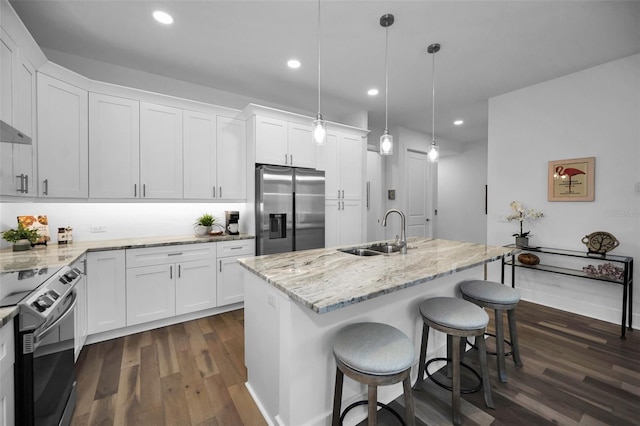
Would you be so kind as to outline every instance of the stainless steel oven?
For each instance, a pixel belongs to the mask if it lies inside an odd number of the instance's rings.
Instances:
[[[74,311],[76,304],[75,284],[82,276],[82,271],[76,268],[63,267],[48,278],[35,289],[14,293],[3,299],[3,304],[13,303],[18,305],[19,313],[15,321],[16,353],[15,366],[16,418],[20,425],[30,426],[69,425],[75,404],[76,390],[74,351]]]

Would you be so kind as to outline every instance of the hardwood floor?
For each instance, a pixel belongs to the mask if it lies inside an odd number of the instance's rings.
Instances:
[[[71,425],[176,425],[262,425],[266,424],[245,387],[243,309],[232,312],[157,329],[91,345],[85,347],[78,361],[77,380],[78,398]]]
[[[87,346],[82,352],[78,366],[78,399],[72,425],[261,425],[265,423],[244,385],[243,310],[223,314]],[[516,312],[523,368],[516,368],[511,359],[507,360],[508,383],[500,383],[496,376],[495,357],[488,357],[495,410],[486,408],[481,393],[464,395],[462,403],[463,425],[640,425],[640,330],[627,333],[627,341],[619,339],[619,326],[521,301]],[[413,391],[418,425],[450,425],[450,393],[427,381],[424,391]],[[380,412],[379,425],[396,424],[390,417]],[[470,352],[466,362],[476,366],[478,356]],[[401,397],[391,404],[403,413]]]

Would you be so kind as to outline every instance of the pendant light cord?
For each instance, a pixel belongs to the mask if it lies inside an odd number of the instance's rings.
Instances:
[[[385,130],[388,130],[388,25],[386,28],[386,33],[385,54]]]
[[[321,17],[320,15],[321,11],[320,4],[320,0],[318,0],[318,27],[317,34],[318,56],[318,115],[320,115],[321,107],[321,92],[320,88],[321,78]]]
[[[432,55],[432,110],[432,144],[435,144],[435,53],[437,52],[433,52]]]

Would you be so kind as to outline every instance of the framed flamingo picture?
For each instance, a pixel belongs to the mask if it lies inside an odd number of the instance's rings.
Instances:
[[[588,157],[583,158],[549,161],[548,172],[548,201],[594,201],[595,195],[595,157]]]

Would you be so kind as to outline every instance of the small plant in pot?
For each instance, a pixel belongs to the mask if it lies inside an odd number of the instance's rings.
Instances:
[[[210,214],[204,213],[197,219],[194,225],[195,232],[197,236],[205,236],[210,234],[213,227],[220,226],[217,222],[217,218]]]
[[[13,251],[20,251],[29,250],[33,244],[37,243],[39,236],[38,231],[34,229],[29,229],[25,228],[22,224],[19,224],[17,229],[10,229],[2,233],[2,238],[7,241],[13,243]]]

